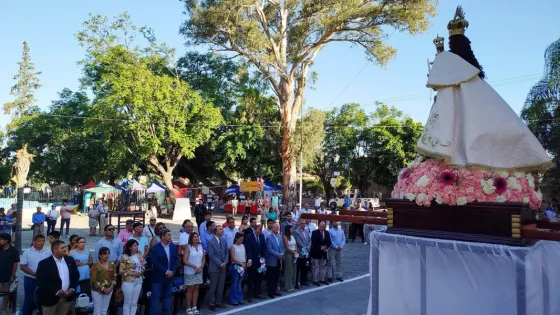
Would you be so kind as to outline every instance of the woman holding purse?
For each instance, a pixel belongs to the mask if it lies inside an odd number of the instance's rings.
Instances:
[[[144,261],[143,256],[138,249],[138,241],[131,239],[126,243],[123,255],[120,262],[120,272],[122,276],[122,286],[121,286],[124,296],[123,315],[135,315],[137,311],[138,300],[142,287],[144,268]]]
[[[200,238],[198,233],[194,232],[189,235],[188,245],[185,249],[183,256],[182,262],[184,266],[184,281],[187,288],[186,293],[186,302],[187,306],[186,313],[188,315],[195,315],[199,314],[197,307],[199,287],[203,282],[202,272],[205,262],[204,250],[200,242]]]
[[[94,303],[94,315],[106,315],[111,298],[112,292],[116,284],[116,279],[115,274],[116,264],[109,260],[110,249],[106,247],[101,247],[98,253],[99,261],[94,264],[90,272],[90,280],[92,292],[92,296]]]

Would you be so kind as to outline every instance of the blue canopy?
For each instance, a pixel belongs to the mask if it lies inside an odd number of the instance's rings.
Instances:
[[[232,185],[226,188],[225,193],[238,193],[240,189],[239,185],[235,184],[233,185]]]
[[[166,191],[166,187],[164,186],[157,180],[157,179],[153,181],[147,189],[148,194],[149,193],[154,192],[162,192]]]
[[[284,189],[280,186],[273,183],[269,181],[264,181],[264,191],[280,191]]]

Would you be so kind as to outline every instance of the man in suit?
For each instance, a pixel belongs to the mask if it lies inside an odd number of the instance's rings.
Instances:
[[[306,228],[306,223],[304,219],[299,219],[298,224],[298,228],[294,232],[294,236],[297,246],[299,258],[298,256],[297,261],[296,284],[296,288],[299,288],[299,285],[308,286],[307,276],[308,272],[309,250],[310,252],[311,239],[308,232]]]
[[[258,225],[254,228],[254,232],[248,235],[245,240],[245,245],[248,261],[247,265],[249,281],[248,282],[248,288],[247,292],[249,296],[247,301],[252,302],[253,298],[262,299],[261,293],[262,281],[261,274],[262,270],[259,271],[261,264],[260,260],[261,258],[265,259],[267,250],[266,240],[262,232],[262,225]]]
[[[209,268],[210,283],[209,296],[209,308],[211,311],[215,311],[216,307],[221,308],[227,308],[223,303],[224,286],[226,275],[226,269],[228,261],[228,251],[226,241],[223,237],[224,233],[223,227],[217,224],[215,231],[215,236],[209,239],[207,244],[208,248]]]
[[[270,235],[266,240],[267,248],[266,258],[267,274],[267,280],[268,294],[269,298],[275,298],[275,296],[282,296],[278,291],[277,293],[280,270],[281,263],[284,253],[284,248],[282,239],[279,232],[280,227],[278,223],[274,223],[272,226],[272,231]]]
[[[66,315],[70,305],[74,300],[75,292],[79,279],[79,274],[76,263],[73,257],[67,255],[67,247],[63,241],[57,240],[51,246],[52,256],[40,261],[36,273],[36,277],[38,288],[39,304],[42,306],[42,315]]]
[[[246,242],[248,235],[254,233],[255,229],[256,231],[257,223],[257,218],[255,217],[251,217],[249,223],[250,221],[250,226],[246,229],[243,231],[242,231],[244,235],[244,243]]]
[[[178,253],[177,246],[171,242],[171,232],[167,229],[164,228],[160,230],[161,236],[161,241],[153,246],[150,250],[153,268],[152,275],[152,288],[150,300],[150,315],[155,315],[159,314],[164,315],[168,315],[170,311],[172,286],[172,279],[177,268],[178,262]],[[159,302],[161,297],[162,299],[161,313],[159,310]]]
[[[331,246],[331,241],[329,233],[325,231],[326,227],[326,221],[319,221],[319,229],[312,232],[311,241],[311,250],[310,254],[312,262],[313,285],[320,286],[320,282],[328,286],[329,282],[325,281],[326,265],[328,248]]]

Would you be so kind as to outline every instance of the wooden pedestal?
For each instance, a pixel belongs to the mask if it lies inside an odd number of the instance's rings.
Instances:
[[[461,206],[453,206],[433,204],[429,207],[419,206],[414,202],[397,199],[389,199],[385,201],[387,208],[387,232],[390,233],[432,238],[457,240],[501,244],[515,246],[528,246],[535,242],[521,238],[522,214],[527,212],[525,204],[479,203],[474,203]]]

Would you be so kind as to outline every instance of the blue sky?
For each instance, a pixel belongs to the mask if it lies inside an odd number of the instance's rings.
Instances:
[[[328,109],[349,102],[360,102],[369,111],[373,110],[375,100],[386,101],[402,110],[417,120],[424,122],[431,106],[429,89],[425,88],[427,68],[426,59],[433,58],[435,52],[432,40],[437,34],[447,36],[446,26],[458,4],[463,4],[470,27],[466,34],[472,41],[473,50],[486,72],[489,81],[517,113],[521,110],[528,91],[541,75],[544,63],[543,56],[545,48],[560,37],[560,30],[557,26],[557,15],[560,10],[560,0],[535,0],[530,2],[518,0],[441,0],[437,16],[432,21],[432,25],[427,33],[414,36],[404,33],[394,33],[388,42],[398,50],[397,57],[385,69],[367,63],[363,51],[345,44],[335,44],[328,46],[318,55],[313,69],[320,75],[314,89],[306,92],[306,106]],[[159,40],[164,41],[181,52],[185,51],[184,38],[178,33],[179,27],[184,19],[182,2],[175,0],[124,0],[114,1],[102,0],[92,1],[59,0],[55,1],[0,1],[0,37],[2,44],[0,51],[0,105],[12,99],[9,94],[21,55],[22,43],[25,39],[30,45],[32,58],[38,71],[43,71],[40,79],[43,86],[36,94],[40,107],[47,108],[51,101],[57,99],[57,93],[66,87],[77,90],[81,70],[75,63],[85,55],[74,36],[90,12],[113,16],[125,11],[129,12],[135,24],[149,26],[153,28]],[[10,118],[0,114],[0,124],[4,125]]]

